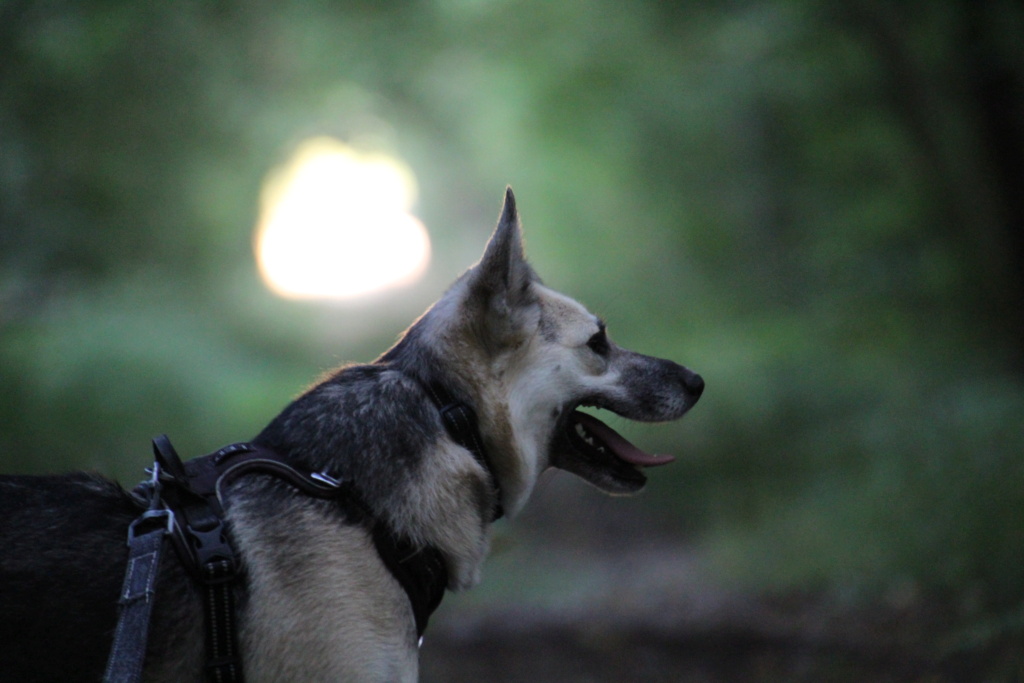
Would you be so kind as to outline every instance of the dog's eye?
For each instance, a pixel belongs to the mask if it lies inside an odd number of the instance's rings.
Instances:
[[[606,355],[609,351],[609,342],[604,328],[603,327],[587,341],[587,346],[595,353],[602,356]]]

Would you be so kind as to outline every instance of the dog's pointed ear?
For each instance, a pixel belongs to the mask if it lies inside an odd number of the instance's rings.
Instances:
[[[478,264],[472,269],[470,284],[470,300],[486,311],[487,324],[492,337],[502,338],[522,325],[521,317],[516,313],[531,306],[536,301],[531,285],[537,278],[525,257],[520,222],[513,190],[508,186],[497,225]]]
[[[521,229],[515,198],[512,190],[510,186],[506,190],[504,201],[497,225],[476,268],[479,284],[486,287],[493,293],[506,292],[513,297],[527,289],[532,279],[532,272],[525,259]]]

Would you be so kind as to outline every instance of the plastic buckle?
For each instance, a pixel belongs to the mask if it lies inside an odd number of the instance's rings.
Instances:
[[[211,528],[202,529],[191,526],[187,526],[187,535],[195,555],[197,567],[204,567],[212,562],[221,561],[228,561],[233,567],[235,563],[234,553],[225,535],[224,525],[219,520]]]

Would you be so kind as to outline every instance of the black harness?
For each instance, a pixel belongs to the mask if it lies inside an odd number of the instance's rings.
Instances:
[[[430,616],[441,603],[448,580],[447,568],[440,550],[433,547],[420,548],[373,516],[349,482],[339,480],[325,472],[301,471],[270,450],[252,443],[235,443],[211,454],[183,463],[165,435],[153,440],[155,460],[150,479],[140,484],[131,494],[145,511],[130,527],[128,536],[129,558],[119,603],[119,621],[103,682],[132,683],[139,680],[144,662],[149,619],[156,590],[156,579],[164,539],[169,535],[182,562],[202,588],[206,628],[206,678],[217,683],[242,683],[243,677],[235,610],[236,590],[245,576],[224,518],[222,491],[233,479],[246,474],[271,474],[311,497],[337,500],[354,521],[368,525],[379,556],[409,597],[418,637],[422,638]],[[471,452],[491,478],[491,485],[497,493],[497,483],[485,453],[474,410],[457,400],[441,384],[424,384],[451,439]],[[492,522],[502,516],[500,501],[492,512]]]

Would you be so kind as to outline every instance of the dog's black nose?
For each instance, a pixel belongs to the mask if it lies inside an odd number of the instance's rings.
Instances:
[[[705,384],[704,380],[699,374],[690,372],[685,379],[684,383],[686,390],[696,398],[700,396],[704,390]]]

